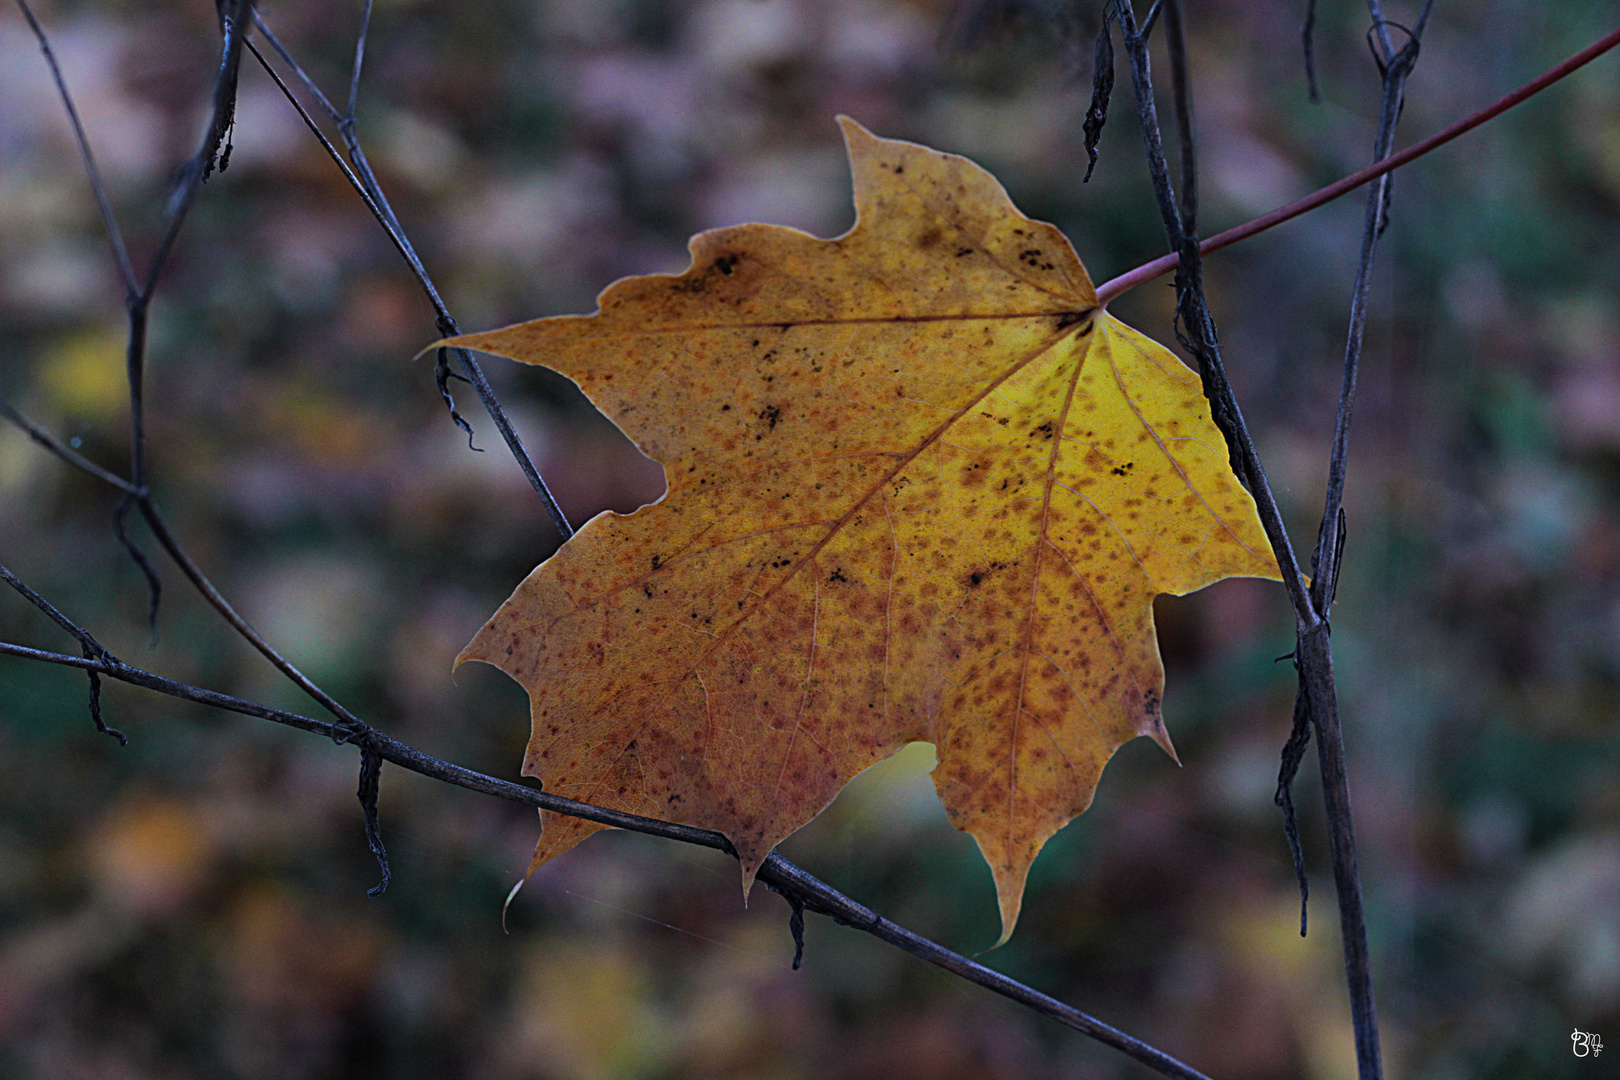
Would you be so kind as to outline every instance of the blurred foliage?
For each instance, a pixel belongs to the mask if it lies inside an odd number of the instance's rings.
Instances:
[[[1123,1058],[848,930],[811,918],[804,971],[790,972],[785,904],[763,891],[743,910],[734,867],[718,855],[604,833],[536,876],[500,918],[535,837],[533,814],[389,769],[381,802],[395,883],[378,901],[354,795],[354,750],[118,686],[107,690],[108,720],[132,736],[124,750],[93,732],[76,674],[5,659],[0,674],[0,1075],[30,1077],[1104,1077],[1145,1075]],[[1620,83],[1614,56],[1401,173],[1375,288],[1352,459],[1347,562],[1334,624],[1389,1073],[1436,1080],[1597,1075],[1570,1053],[1570,1028],[1620,1035]],[[377,5],[358,126],[395,206],[465,328],[581,310],[617,275],[681,269],[690,232],[755,219],[835,234],[852,218],[833,114],[973,157],[1001,176],[1022,209],[1063,226],[1100,280],[1163,249],[1122,85],[1093,182],[1079,185],[1095,3],[867,0],[386,0]],[[246,64],[230,168],[205,187],[154,305],[149,390],[155,492],[195,557],[268,637],[360,714],[426,751],[514,777],[528,728],[522,692],[487,668],[448,674],[457,649],[557,541],[471,394],[478,454],[451,425],[417,350],[434,338],[431,311],[375,224],[260,71]],[[1288,615],[1275,586],[1234,581],[1158,607],[1179,770],[1145,741],[1128,745],[1107,771],[1094,809],[1054,839],[1035,867],[1021,930],[987,961],[1222,1076],[1336,1078],[1353,1072],[1323,831],[1308,778],[1299,794],[1313,886],[1311,936],[1299,938],[1297,896],[1271,794],[1291,704]],[[26,25],[9,5],[0,18],[0,394],[110,468],[126,465],[121,293],[59,103]],[[1325,103],[1306,103],[1295,2],[1208,0],[1189,9],[1207,233],[1239,222],[1365,163],[1377,102],[1361,4],[1321,0],[1317,44]],[[1300,546],[1315,533],[1361,209],[1352,198],[1211,259],[1207,275],[1238,391]],[[143,582],[110,533],[113,496],[0,429],[0,558],[128,660],[189,681],[312,713],[170,570],[156,646],[148,639]],[[217,35],[210,3],[40,2],[134,251],[155,241],[171,171],[196,139]],[[785,852],[875,908],[969,953],[995,940],[995,902],[983,863],[938,811],[920,746],[865,774]],[[1616,25],[1614,1],[1441,0],[1409,91],[1402,141],[1433,131],[1531,77]],[[491,374],[573,519],[656,499],[662,477],[558,377],[491,364]],[[341,97],[359,6],[276,0],[264,15],[332,96]],[[0,602],[0,637],[51,648],[71,644],[14,597]],[[1168,340],[1170,289],[1154,283],[1115,303],[1116,313]]]

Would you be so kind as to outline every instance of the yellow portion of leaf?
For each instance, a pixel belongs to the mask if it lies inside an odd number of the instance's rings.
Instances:
[[[974,835],[995,876],[1005,936],[1015,925],[1027,871],[1044,841],[1090,804],[1103,765],[1123,741],[1146,734],[1171,751],[1159,710],[1163,680],[1151,615],[1154,595],[1192,591],[1228,575],[1278,576],[1251,499],[1233,476],[1195,375],[1165,349],[1098,310],[1091,281],[1062,233],[1019,214],[994,178],[966,159],[871,134],[845,119],[858,215],[852,231],[830,242],[779,226],[746,225],[695,236],[688,272],[622,280],[603,292],[596,316],[543,319],[454,341],[565,373],[668,474],[666,499],[631,515],[602,514],[527,578],[459,657],[498,665],[530,691],[534,727],[523,770],[558,795],[722,830],[741,855],[745,889],[774,845],[818,814],[854,774],[917,739],[937,744],[936,787],[954,824]],[[535,866],[573,846],[598,826],[547,813]]]

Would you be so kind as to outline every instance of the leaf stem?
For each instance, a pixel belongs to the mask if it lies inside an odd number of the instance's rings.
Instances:
[[[1422,156],[1485,123],[1559,81],[1620,44],[1620,28],[1617,29],[1503,98],[1417,143],[1294,202],[1201,241],[1200,254],[1209,254],[1248,238],[1323,205]],[[1175,269],[1180,256],[1173,251],[1105,282],[1097,291],[1100,303],[1105,305],[1125,292]]]

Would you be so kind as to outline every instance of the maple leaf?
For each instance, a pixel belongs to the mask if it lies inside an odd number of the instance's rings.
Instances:
[[[1124,741],[1146,734],[1175,756],[1160,713],[1163,676],[1153,625],[1153,596],[1188,593],[1229,575],[1279,576],[1250,497],[1233,475],[1195,374],[1164,348],[1100,311],[1089,275],[1060,231],[1021,215],[993,176],[966,159],[874,135],[844,118],[858,220],[845,236],[826,241],[787,227],[751,224],[696,235],[686,273],[622,279],[601,293],[598,314],[544,319],[454,339],[455,344],[547,366],[567,376],[667,473],[667,497],[630,515],[600,514],[528,577],[458,657],[497,665],[531,694],[533,728],[522,771],[558,795],[722,831],[740,855],[745,891],[774,845],[818,814],[855,774],[915,740],[937,745],[936,787],[953,824],[974,836],[995,877],[1005,940],[1016,922],[1028,869],[1046,839],[1089,806],[1103,765]],[[532,870],[601,826],[546,813]]]

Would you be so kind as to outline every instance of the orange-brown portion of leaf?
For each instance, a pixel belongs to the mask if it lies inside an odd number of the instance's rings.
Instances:
[[[1159,711],[1163,677],[1151,620],[1154,594],[1187,592],[1232,574],[1277,575],[1250,498],[1233,478],[1195,377],[1168,351],[1098,311],[1090,279],[1060,232],[1019,214],[994,178],[965,159],[874,136],[846,120],[858,215],[854,230],[831,242],[778,226],[749,225],[696,236],[687,273],[623,280],[603,292],[598,315],[547,319],[457,339],[456,343],[555,368],[575,381],[668,474],[667,498],[630,516],[602,514],[527,578],[460,656],[500,666],[530,691],[534,726],[523,770],[560,795],[722,830],[739,849],[746,887],[774,845],[819,813],[854,774],[917,739],[938,745],[937,788],[954,824],[975,836],[995,876],[1006,934],[1015,923],[1027,871],[1045,839],[1089,805],[1102,767],[1121,743],[1144,733],[1170,749]],[[534,865],[570,848],[597,826],[548,814]]]

